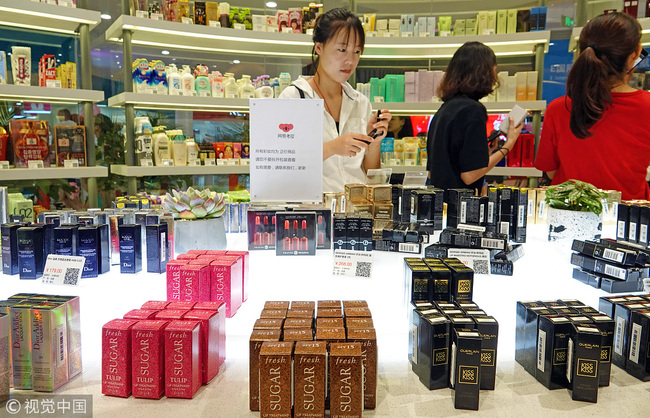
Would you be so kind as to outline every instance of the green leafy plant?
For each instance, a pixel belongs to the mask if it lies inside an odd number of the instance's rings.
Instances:
[[[601,191],[591,184],[577,180],[571,179],[561,184],[549,187],[546,192],[545,202],[552,208],[575,211],[590,212],[600,215],[603,209],[602,200],[607,197],[606,193]]]
[[[163,207],[171,211],[175,219],[179,218],[181,219],[190,220],[206,218],[214,218],[221,217],[225,211],[225,206],[224,195],[221,193],[213,192],[208,189],[202,191],[198,191],[191,187],[189,187],[186,192],[179,192],[175,190],[172,191],[173,195],[167,193],[162,203]]]

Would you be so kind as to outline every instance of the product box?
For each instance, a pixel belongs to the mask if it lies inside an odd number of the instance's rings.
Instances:
[[[535,376],[538,381],[549,389],[555,389],[568,387],[568,382],[566,373],[568,338],[573,329],[573,326],[568,318],[560,315],[544,315],[539,317],[538,330],[536,364]]]
[[[168,321],[158,320],[141,320],[131,328],[132,350],[131,356],[132,360],[132,392],[134,397],[139,398],[159,399],[163,396],[165,387],[164,371],[165,357],[165,346],[164,329],[168,325]]]
[[[147,255],[147,272],[156,273],[164,273],[166,270],[166,265],[168,261],[167,238],[167,224],[154,224],[150,225],[146,225],[146,239],[147,243],[146,247]]]
[[[630,349],[626,364],[626,371],[644,382],[650,380],[650,310],[633,311],[630,323]]]
[[[52,392],[68,381],[68,359],[66,311],[66,306],[64,302],[41,302],[31,308],[31,340],[32,362],[32,388],[37,391]]]
[[[451,327],[449,319],[438,313],[438,310],[417,311],[414,319],[418,324],[416,328],[413,342],[414,346],[413,352],[417,366],[416,371],[421,382],[430,390],[449,387],[449,349],[451,341],[450,332]]]
[[[599,362],[599,386],[609,386],[610,381],[612,353],[614,334],[616,325],[613,319],[608,316],[600,314],[591,314],[591,319],[601,332],[601,354]]]
[[[15,167],[27,167],[29,160],[42,161],[45,167],[50,167],[49,152],[49,125],[47,121],[16,119],[12,119],[10,123],[10,129],[14,153],[13,158]]]
[[[285,329],[283,332],[283,341],[314,341],[314,331],[310,328],[295,328],[293,329]]]
[[[218,374],[221,358],[225,358],[225,353],[221,354],[219,352],[221,342],[220,340],[222,331],[225,326],[225,315],[219,313],[214,311],[202,310],[192,310],[183,316],[183,320],[190,320],[199,321],[201,324],[200,336],[202,380],[203,384],[207,384]]]
[[[622,249],[616,249],[608,248],[608,246],[592,241],[588,241],[574,240],[571,249],[585,255],[606,261],[617,263],[626,266],[635,266],[637,259],[637,255],[635,252],[621,248]]]
[[[454,408],[461,409],[478,410],[479,402],[480,375],[481,357],[481,336],[479,332],[469,329],[454,329],[452,333],[451,355],[450,378],[450,385],[454,391]]]
[[[20,223],[8,223],[2,225],[0,228],[0,232],[2,247],[2,257],[3,273],[7,275],[19,274],[18,251],[18,247],[17,230],[24,225]]]
[[[569,382],[569,389],[572,399],[581,401],[597,403],[597,399],[599,383],[598,367],[601,354],[600,344],[601,340],[600,332],[596,326],[592,324],[580,324],[573,326],[568,340],[567,355],[567,368],[566,375]]]
[[[325,415],[325,404],[327,376],[326,375],[327,347],[325,342],[306,342],[300,341],[295,344],[294,355],[293,378],[293,391],[294,417],[299,418],[308,418]]]
[[[616,328],[614,336],[613,345],[612,362],[619,367],[625,369],[627,358],[629,354],[631,321],[632,312],[636,310],[643,310],[647,309],[646,303],[628,302],[618,304],[615,306],[613,318],[616,324]]]
[[[120,254],[120,274],[134,274],[140,272],[142,268],[142,253],[141,230],[141,226],[137,224],[124,224],[118,226]]]
[[[329,354],[329,378],[330,412],[332,417],[353,416],[362,416],[364,405],[362,351],[361,343],[331,343]]]
[[[12,343],[11,350],[11,354],[13,370],[13,387],[16,389],[32,389],[32,365],[31,342],[31,326],[30,322],[31,316],[30,312],[34,305],[33,303],[27,301],[23,301],[10,307],[11,333],[11,339]]]
[[[271,250],[275,249],[276,241],[276,217],[275,215],[277,211],[284,211],[284,207],[250,206],[247,214],[248,220],[248,250]]]
[[[201,367],[202,362],[200,346],[200,321],[172,321],[165,329],[165,359],[165,395],[170,398],[192,398],[202,384]]]
[[[260,411],[260,351],[264,341],[280,341],[282,330],[253,330],[253,331],[250,337],[249,348],[249,406],[251,411]]]
[[[473,291],[474,271],[470,268],[463,265],[451,265],[447,264],[451,273],[452,282],[451,283],[450,292],[453,299],[459,301],[469,301],[473,300]]]
[[[284,320],[283,327],[285,330],[290,329],[304,329],[313,327],[313,318],[289,318]]]
[[[643,277],[645,269],[630,268],[620,267],[613,263],[609,263],[576,253],[571,254],[571,263],[588,271],[615,278],[615,279],[627,281],[637,281]]]
[[[133,309],[125,314],[122,319],[129,319],[142,321],[143,320],[154,320],[159,311],[160,310],[138,309]]]
[[[184,319],[184,315],[191,311],[188,309],[165,309],[158,312],[155,317],[156,320],[160,320],[179,321]]]
[[[67,256],[78,256],[79,241],[78,228],[77,226],[62,225],[64,226],[54,227],[55,254]]]
[[[228,250],[230,251],[226,251],[226,255],[231,256],[235,256],[240,257],[242,264],[242,303],[248,299],[248,290],[247,282],[249,278],[249,268],[250,264],[248,251],[232,251]],[[329,237],[329,230],[328,235]],[[331,245],[331,239],[330,242]]]
[[[225,311],[225,304],[222,302],[207,301],[205,302],[197,302],[192,309],[184,318],[196,320],[195,315],[195,311],[207,311],[216,314],[216,320],[210,316],[209,319],[209,323],[212,327],[217,326],[217,339],[215,344],[217,357],[217,373],[219,368],[226,361],[226,342],[225,319],[226,318]]]
[[[43,227],[24,226],[17,229],[18,264],[20,279],[36,279],[42,276],[45,262],[44,255]]]
[[[353,342],[361,344],[362,354],[363,376],[363,383],[364,409],[375,409],[377,401],[376,401],[378,366],[377,339],[375,328],[352,328],[347,330],[347,340]]]
[[[209,300],[223,302],[226,304],[226,318],[232,318],[242,304],[242,280],[241,280],[243,268],[241,258],[225,257],[221,259],[212,261],[210,265],[211,275],[210,292],[210,296]]]
[[[495,390],[496,371],[498,336],[498,322],[494,317],[488,316],[481,316],[473,318],[476,323],[476,329],[480,334],[482,339],[481,350],[480,383],[480,389],[485,390]]]
[[[85,262],[81,278],[97,277],[100,272],[100,259],[102,255],[101,250],[101,245],[99,233],[99,228],[95,225],[91,225],[87,226],[78,227],[79,241],[79,255],[85,257]]]
[[[200,265],[188,264],[180,266],[181,297],[181,301],[207,301],[211,300],[211,274],[210,267],[204,264]]]
[[[277,212],[276,217],[276,255],[315,255],[316,245],[316,212]]]
[[[63,125],[54,125],[54,139],[56,158],[56,165],[63,168],[65,160],[77,160],[80,166],[86,166],[86,143],[85,126]]]
[[[4,313],[0,313],[0,352],[6,353],[8,354],[0,358],[0,404],[9,399],[10,393],[10,387],[12,379],[11,372],[12,365],[11,361],[11,357],[9,354],[11,349],[10,332],[10,316]]]
[[[404,280],[405,286],[405,304],[409,304],[410,302],[419,300],[432,301],[433,299],[433,283],[431,271],[427,265],[419,266],[405,265],[405,276]]]
[[[548,309],[542,302],[536,301],[524,302],[518,301],[516,309],[515,353],[515,360],[519,363],[533,376],[535,376],[535,365],[534,365],[537,336],[537,324],[538,314],[554,314],[555,312]]]
[[[167,295],[167,300],[172,301],[181,301],[181,267],[187,264],[187,260],[171,260],[167,262],[166,269]]]
[[[129,397],[132,392],[132,327],[138,322],[134,320],[116,319],[105,324],[102,329],[102,394],[106,395],[122,397]]]
[[[266,417],[270,416],[284,418],[292,418],[292,374],[293,368],[292,357],[294,345],[293,341],[272,342],[267,341],[263,342],[259,354],[259,403],[261,416]]]
[[[168,301],[149,301],[144,303],[141,307],[141,309],[162,310],[166,309],[166,307],[171,303]]]

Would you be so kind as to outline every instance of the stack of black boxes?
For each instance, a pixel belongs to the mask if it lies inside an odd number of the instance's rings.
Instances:
[[[517,309],[515,342],[516,346],[515,360],[542,384],[549,389],[568,388],[573,400],[597,403],[598,387],[609,385],[614,339],[615,321],[610,317],[576,300],[557,300],[551,301],[517,302]]]
[[[599,309],[606,314],[613,318],[615,325],[612,347],[612,362],[632,375],[643,381],[650,381],[650,295],[630,295],[606,297],[601,297],[599,301]]]
[[[608,240],[589,241],[573,240],[572,250],[577,251],[571,255],[571,264],[580,267],[573,270],[573,278],[609,293],[615,293],[643,291],[644,278],[649,277],[650,265],[650,254],[637,247],[631,245],[627,243]]]
[[[473,271],[456,259],[431,259],[405,258],[405,275],[408,300],[411,307],[410,313],[409,358],[413,371],[417,374],[421,382],[431,390],[450,387],[454,390],[454,404],[457,409],[478,410],[479,389],[493,390],[495,385],[498,332],[498,322],[479,308],[477,304],[472,302]]]
[[[617,241],[625,241],[646,248],[649,246],[648,230],[650,226],[650,207],[647,202],[623,202],[618,204],[617,217],[617,228],[616,237]]]

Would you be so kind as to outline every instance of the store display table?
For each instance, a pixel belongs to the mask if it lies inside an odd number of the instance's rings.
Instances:
[[[193,400],[171,399],[152,400],[112,398],[101,394],[101,325],[150,300],[164,300],[166,295],[165,276],[152,274],[120,275],[116,265],[110,273],[96,278],[84,279],[78,287],[45,286],[39,281],[20,281],[17,276],[1,276],[0,299],[22,292],[80,295],[84,371],[56,393],[93,395],[95,417],[167,417],[188,416],[225,417],[259,417],[259,412],[248,411],[248,338],[266,300],[368,300],[378,337],[379,367],[376,411],[366,410],[365,416],[454,416],[458,415],[489,416],[648,416],[647,403],[650,396],[650,383],[640,381],[614,365],[610,386],[600,388],[597,404],[572,401],[566,389],[549,391],[514,362],[515,301],[531,300],[578,299],[590,306],[598,308],[598,298],[607,294],[571,278],[570,243],[550,243],[546,241],[546,225],[529,225],[525,254],[514,266],[514,276],[475,275],[474,302],[500,322],[496,387],[495,391],[481,391],[479,412],[454,410],[451,389],[428,391],[411,370],[407,359],[408,327],[403,284],[403,258],[408,254],[373,252],[373,278],[359,279],[332,276],[332,251],[319,250],[316,256],[277,257],[274,251],[252,251],[250,257],[251,288],[249,299],[232,319],[227,320],[227,358],[218,375],[210,384],[201,388]],[[246,250],[245,234],[233,234],[229,237],[229,249]],[[605,226],[604,237],[614,237],[613,226]],[[14,391],[27,394],[32,391]]]

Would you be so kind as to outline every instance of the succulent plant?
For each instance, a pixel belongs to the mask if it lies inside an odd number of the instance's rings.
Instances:
[[[167,193],[162,203],[163,207],[171,211],[175,219],[193,220],[207,218],[214,218],[221,217],[225,210],[225,206],[224,195],[221,193],[213,192],[208,189],[201,191],[189,187],[186,192],[180,192],[173,190],[171,195]]]

